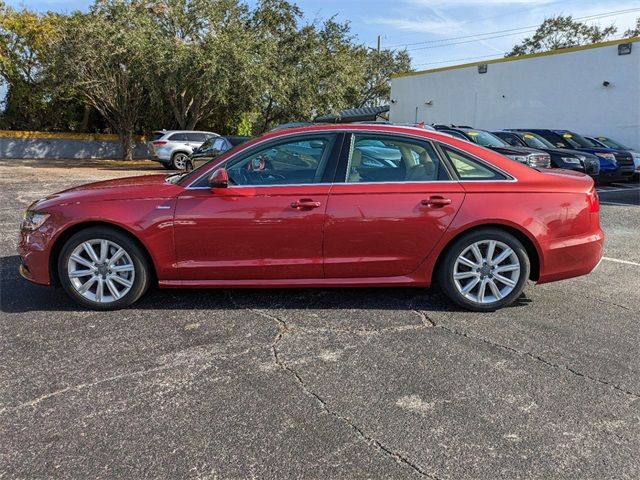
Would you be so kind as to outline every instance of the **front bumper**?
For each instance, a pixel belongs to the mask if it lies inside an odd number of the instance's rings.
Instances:
[[[19,273],[26,279],[34,283],[42,285],[51,285],[49,262],[49,252],[47,248],[49,241],[47,235],[39,231],[31,231],[21,230],[20,237],[17,249],[21,262],[19,269]]]

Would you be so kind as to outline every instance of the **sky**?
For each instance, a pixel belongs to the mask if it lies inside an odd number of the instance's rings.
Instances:
[[[307,22],[335,16],[340,21],[348,21],[358,42],[374,47],[380,34],[383,48],[407,48],[412,57],[414,68],[421,70],[468,62],[501,57],[515,44],[533,32],[537,26],[547,17],[560,14],[573,16],[591,24],[608,25],[612,23],[618,27],[618,36],[635,24],[635,19],[640,16],[640,2],[636,0],[613,0],[605,2],[601,0],[296,0],[296,4],[304,11]],[[92,2],[88,0],[7,0],[8,4],[18,8],[22,6],[41,11],[70,12],[74,10],[86,10]],[[244,0],[254,5],[257,0]],[[602,14],[609,15],[604,17],[595,17]]]

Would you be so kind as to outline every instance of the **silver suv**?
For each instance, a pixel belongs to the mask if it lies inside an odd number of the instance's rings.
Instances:
[[[185,169],[188,159],[192,152],[207,140],[214,137],[219,137],[216,133],[200,131],[163,131],[153,131],[152,140],[147,144],[153,160],[161,163],[168,169]]]

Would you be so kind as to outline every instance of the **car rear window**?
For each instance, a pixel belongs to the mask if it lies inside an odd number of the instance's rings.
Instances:
[[[151,136],[151,140],[154,141],[158,140],[164,136],[166,132],[160,131],[154,131]]]
[[[505,180],[507,177],[482,162],[471,157],[459,151],[443,146],[444,151],[461,180],[470,181]]]

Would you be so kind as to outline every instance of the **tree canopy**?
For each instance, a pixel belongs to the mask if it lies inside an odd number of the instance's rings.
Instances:
[[[505,55],[508,57],[543,52],[576,46],[600,42],[606,40],[615,34],[618,29],[614,26],[600,27],[596,25],[589,25],[575,20],[570,16],[559,16],[548,18],[540,25],[532,36],[526,38],[520,43],[514,46],[512,50]]]
[[[374,51],[358,43],[350,31],[349,25],[332,18],[305,23],[302,10],[288,0],[260,0],[253,8],[239,0],[96,0],[88,11],[68,14],[36,13],[26,9],[17,10],[7,6],[0,0],[0,79],[9,90],[0,119],[0,128],[85,131],[110,131],[120,134],[126,154],[131,155],[133,135],[160,128],[209,129],[222,133],[258,134],[278,124],[296,120],[309,120],[320,114],[335,112],[346,108],[380,104],[389,100],[390,75],[412,68],[407,52]]]

